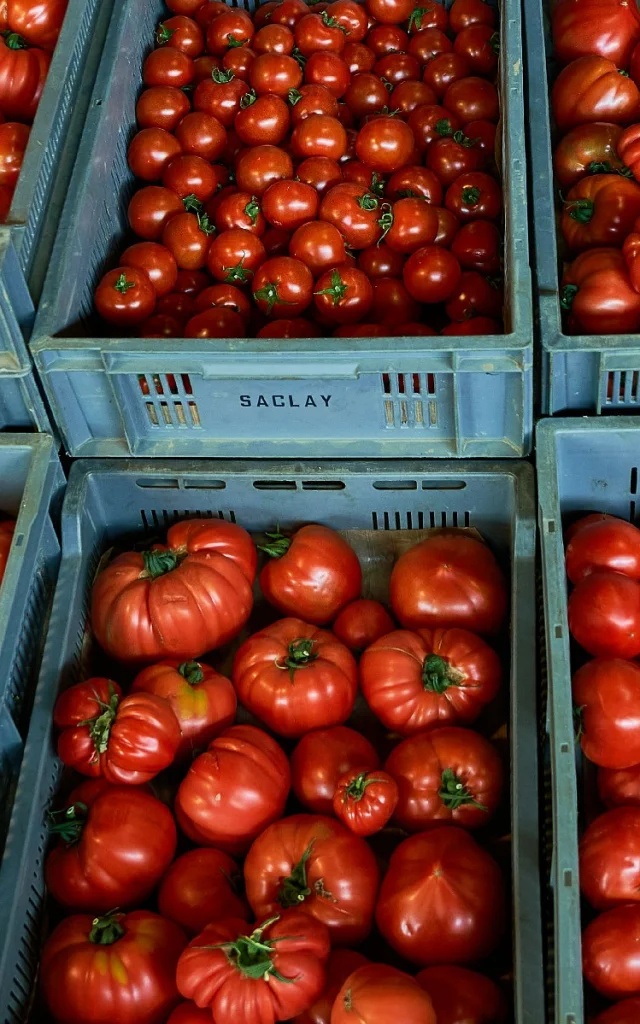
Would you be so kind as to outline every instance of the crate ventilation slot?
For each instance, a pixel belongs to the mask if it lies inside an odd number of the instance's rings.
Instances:
[[[223,519],[233,523],[236,523],[236,515],[234,510],[212,510],[204,509],[189,509],[179,510],[153,509],[140,511],[142,525],[145,532],[153,535],[165,531],[176,522],[194,518],[216,519]]]
[[[609,371],[603,375],[604,391],[602,405],[610,408],[624,408],[640,406],[640,370]]]
[[[383,373],[380,378],[383,401],[385,424],[387,428],[403,428],[430,429],[438,427],[438,413],[436,379],[435,373]]]
[[[471,516],[468,510],[440,512],[418,510],[414,512],[410,511],[401,512],[397,511],[372,512],[372,530],[418,530],[451,527],[470,527],[471,523]]]
[[[152,428],[167,429],[177,428],[181,430],[188,429],[198,429],[202,426],[197,402],[194,398],[189,374],[145,374],[138,377],[140,391],[143,399],[147,419]]]

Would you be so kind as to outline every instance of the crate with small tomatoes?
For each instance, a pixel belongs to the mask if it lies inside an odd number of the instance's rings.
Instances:
[[[525,204],[525,171],[519,8],[510,0],[500,9],[482,0],[417,5],[416,0],[336,0],[308,5],[302,0],[230,8],[220,0],[126,0],[114,15],[34,335],[33,352],[68,451],[74,455],[167,455],[248,454],[327,454],[348,436],[356,454],[516,456],[529,450],[532,412],[532,332]]]
[[[533,238],[535,245],[535,272],[542,350],[542,411],[550,414],[576,410],[590,413],[633,412],[640,410],[640,163],[638,159],[640,132],[640,16],[636,4],[618,0],[559,0],[554,5],[527,0],[524,7],[528,85]]]
[[[637,867],[640,855],[640,680],[638,630],[640,611],[640,531],[638,516],[638,459],[640,431],[633,418],[542,421],[537,430],[539,512],[546,623],[552,812],[551,869],[553,940],[551,947],[556,1020],[610,1024],[635,1024],[640,1018],[640,977],[637,958],[639,915]]]
[[[544,1005],[538,857],[536,719],[533,618],[534,513],[530,466],[408,462],[319,464],[85,461],[72,468],[62,517],[63,561],[0,880],[0,1010],[5,1021],[65,1024],[191,1024],[213,1019],[217,1024],[348,1024],[353,1019],[373,1024],[525,1023],[543,1021]]]

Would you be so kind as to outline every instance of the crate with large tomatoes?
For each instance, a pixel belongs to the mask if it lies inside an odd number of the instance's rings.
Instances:
[[[195,465],[175,493],[176,462],[147,473],[132,463],[122,471],[85,464],[72,473],[63,527],[71,552],[78,508],[84,508],[82,554],[64,569],[49,640],[51,679],[43,680],[31,728],[37,744],[27,750],[12,831],[14,861],[0,870],[0,903],[11,900],[16,923],[26,891],[15,870],[30,873],[29,850],[19,848],[27,816],[38,833],[44,813],[49,825],[41,867],[48,900],[35,1013],[59,1024],[182,1024],[213,1019],[218,1024],[350,1024],[388,1024],[393,1014],[406,1024],[494,1024],[523,1019],[513,1007],[542,1005],[534,732],[521,750],[508,713],[510,688],[522,720],[535,721],[534,675],[522,672],[529,641],[509,659],[508,632],[519,628],[530,582],[514,516],[530,517],[525,478],[470,470],[463,480],[481,502],[489,490],[505,502],[504,511],[479,513],[487,537],[472,529],[371,529],[375,481],[364,471],[331,472],[296,466],[293,499],[275,467],[234,472]],[[229,488],[234,510],[205,516],[215,483]],[[146,481],[163,512],[140,509],[139,491]],[[37,871],[26,928],[42,927],[33,895],[44,888]],[[305,522],[317,504],[316,482],[327,500],[323,523]],[[386,467],[386,485],[406,484],[407,468]],[[406,515],[418,517],[420,502],[408,501]],[[434,493],[451,482],[433,474]],[[510,614],[509,584],[520,588]],[[277,509],[284,527],[268,529]]]

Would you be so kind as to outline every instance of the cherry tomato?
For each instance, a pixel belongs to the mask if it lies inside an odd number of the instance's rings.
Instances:
[[[499,101],[496,87],[486,79],[475,76],[471,76],[464,79],[459,79],[453,82],[447,89],[443,98],[443,106],[457,116],[464,123],[480,119],[484,120],[497,121],[499,117]]]
[[[290,90],[299,88],[303,79],[303,73],[298,63],[292,56],[273,53],[259,54],[251,65],[249,72],[249,81],[251,86],[259,96],[264,93],[274,94],[286,99]]]
[[[336,815],[351,831],[360,836],[372,835],[384,828],[392,816],[398,801],[398,787],[396,781],[387,772],[357,767],[347,771],[338,780],[333,800],[333,810]]]
[[[498,228],[493,222],[478,220],[463,225],[457,232],[451,244],[451,250],[458,260],[462,268],[469,270],[474,269],[487,274],[498,274],[500,269],[501,238]]]
[[[499,216],[502,206],[502,199],[500,187],[493,177],[482,172],[471,172],[460,174],[448,188],[445,197],[445,205],[462,222],[480,219],[487,220],[495,220]],[[640,203],[640,185],[638,191],[638,199]]]
[[[289,246],[289,255],[306,264],[315,278],[332,269],[340,267],[346,262],[346,253],[343,237],[335,225],[324,221],[311,220],[297,228],[292,237]]]
[[[152,51],[144,61],[142,72],[143,81],[146,86],[172,86],[178,88],[182,88],[190,84],[194,76],[194,69],[193,60],[183,52],[170,46],[166,46]]]
[[[184,154],[196,155],[212,163],[218,160],[224,151],[227,139],[227,133],[224,127],[218,119],[209,114],[199,111],[193,111],[181,119],[175,130],[175,135],[181,146]]]
[[[449,20],[447,11],[440,2],[429,3],[425,5],[416,5],[411,13],[409,20],[409,31],[413,33],[422,31],[429,28],[437,28],[443,31],[447,31],[449,26]]]
[[[262,95],[256,98],[254,93],[247,93],[241,103],[241,109],[236,116],[234,126],[237,134],[242,142],[249,146],[264,145],[277,145],[285,139],[290,125],[290,116],[288,106],[280,96],[268,94]]]
[[[249,82],[250,70],[251,66],[257,55],[255,51],[247,46],[235,47],[227,51],[222,58],[221,65],[223,70],[231,71],[235,77],[245,82]],[[219,58],[211,58],[211,60],[216,60]]]
[[[219,283],[206,288],[197,296],[196,303],[197,310],[202,312],[213,307],[224,307],[239,313],[246,325],[248,324],[252,313],[252,308],[248,298],[239,288],[231,284]]]
[[[483,152],[477,143],[460,132],[456,132],[450,137],[445,137],[435,141],[429,146],[426,157],[426,165],[437,176],[444,187],[448,188],[462,175],[477,171],[484,165],[485,159]]]
[[[201,28],[197,22],[190,18],[179,15],[168,19],[160,24],[156,32],[155,42],[158,47],[162,47],[168,45],[184,53],[190,58],[195,59],[203,53],[205,46],[204,35]]]
[[[408,50],[409,54],[414,55],[422,66],[427,65],[440,54],[452,51],[453,45],[445,32],[435,27],[422,29],[411,37]]]
[[[144,271],[147,275],[158,297],[167,294],[173,290],[177,281],[178,269],[172,254],[164,246],[148,241],[135,244],[126,249],[120,258],[122,267],[135,267]]]
[[[390,215],[390,227],[386,230],[386,220],[383,224],[383,237],[388,247],[403,254],[409,254],[426,245],[430,245],[436,238],[438,227],[438,219],[434,208],[424,198],[400,198],[393,205]]]
[[[403,270],[403,280],[409,294],[420,302],[427,303],[447,302],[459,284],[461,269],[456,257],[448,250],[434,245],[429,245],[418,250],[410,255]]]
[[[268,323],[258,331],[257,337],[264,338],[282,338],[291,339],[319,337],[320,331],[317,325],[303,318],[294,318],[290,319],[281,319]]]
[[[431,104],[422,104],[409,114],[407,122],[413,133],[416,145],[421,152],[426,152],[435,141],[451,137],[461,129],[461,121],[440,105],[433,103]]]
[[[409,35],[397,25],[375,24],[370,29],[365,38],[366,45],[379,57],[396,52],[406,52],[409,44]]]
[[[295,42],[299,52],[305,57],[310,57],[314,52],[328,51],[340,54],[344,48],[346,37],[345,33],[336,19],[332,17],[326,10],[322,14],[312,13],[307,14],[297,22],[294,31]]]
[[[357,265],[372,281],[378,278],[401,277],[404,264],[404,258],[402,254],[391,249],[382,242],[363,250],[358,254]]]
[[[316,156],[324,156],[337,161],[345,154],[347,147],[347,135],[345,129],[337,118],[321,114],[311,114],[294,127],[291,137],[291,142],[294,154],[300,158]]]
[[[99,314],[103,319],[120,326],[127,327],[140,323],[148,318],[155,309],[156,293],[147,273],[139,268],[124,266],[108,272],[100,281],[95,294],[95,305]]]
[[[144,90],[136,106],[136,117],[140,128],[158,128],[173,132],[178,124],[190,111],[190,103],[188,98],[182,90],[171,86],[156,86]]]
[[[627,806],[640,806],[640,768],[637,764],[625,769],[618,769],[598,768],[598,790],[600,798],[606,807]]]
[[[366,12],[362,6],[354,0],[335,0],[327,6],[327,13],[331,18],[335,19],[344,32],[347,40],[357,44],[362,41],[367,33],[368,21]]]
[[[162,233],[162,243],[173,255],[179,268],[190,270],[200,269],[206,265],[208,251],[214,229],[206,215],[195,214],[184,212],[171,217],[166,223]]]
[[[369,14],[374,20],[383,24],[399,24],[408,20],[411,15],[415,5],[413,0],[366,0],[366,8]]]
[[[421,69],[420,61],[410,53],[393,53],[381,57],[374,66],[374,73],[394,86],[404,81],[419,81]]]
[[[164,171],[169,163],[182,153],[180,144],[174,136],[167,131],[159,128],[145,128],[137,133],[130,144],[127,156],[129,167],[136,176],[146,181],[152,182],[160,180]]]
[[[165,316],[170,319],[176,319],[181,323],[180,332],[186,323],[197,311],[196,303],[194,297],[185,293],[173,292],[159,299],[156,308],[156,313],[160,316]]]
[[[236,182],[239,189],[261,198],[269,185],[276,181],[293,177],[293,166],[291,158],[283,149],[270,145],[260,145],[243,151],[239,156],[236,165]]]
[[[390,117],[381,117],[363,125],[358,134],[356,142],[356,155],[364,164],[381,173],[392,173],[408,163],[414,147],[414,136],[409,126],[403,122]]]
[[[183,154],[174,158],[165,166],[162,177],[162,184],[173,191],[183,200],[193,197],[201,203],[206,202],[216,191],[218,184],[215,172],[208,161],[199,156]]]
[[[331,52],[325,51],[314,53],[307,61],[304,73],[304,79],[306,83],[323,85],[339,99],[345,94],[349,85],[351,76],[348,66],[340,56]]]
[[[266,226],[266,222],[258,199],[247,192],[235,192],[226,196],[218,206],[215,215],[215,225],[217,230],[221,232],[234,228],[239,228],[249,231],[259,237],[263,236]]]
[[[395,86],[389,99],[390,108],[398,112],[403,119],[407,119],[409,114],[419,106],[434,104],[436,100],[436,93],[425,82],[409,80],[404,80]]]
[[[192,86],[194,88],[203,81],[211,78],[213,71],[222,69],[222,63],[219,58],[209,55],[203,55],[194,59],[194,76]],[[234,70],[233,68],[228,70]]]
[[[356,119],[360,120],[368,114],[382,110],[389,100],[389,92],[377,74],[366,72],[354,75],[344,95],[344,100]]]
[[[315,218],[318,208],[318,196],[315,190],[309,185],[298,181],[288,180],[274,182],[266,190],[262,199],[262,211],[267,222],[275,227],[292,231]]]
[[[309,305],[313,296],[313,277],[308,267],[301,261],[288,256],[275,256],[266,260],[257,270],[252,283],[253,298],[260,310],[267,315],[275,318],[299,316]]]
[[[373,70],[376,60],[376,55],[366,44],[347,41],[341,56],[348,66],[352,75]]]
[[[303,85],[299,90],[295,89],[290,90],[288,98],[291,108],[291,122],[296,124],[313,114],[324,114],[335,118],[338,114],[338,100],[325,86],[313,85]]]
[[[221,305],[197,314],[185,324],[184,333],[185,338],[240,338],[245,336],[245,325],[241,315],[229,308]]]
[[[271,11],[270,18],[271,23],[280,24],[285,25],[292,29],[299,20],[308,13],[309,8],[304,0],[284,0],[284,2],[280,3]]]
[[[256,53],[268,53],[291,54],[295,44],[293,32],[288,27],[281,25],[267,23],[257,30],[252,40],[252,48]]]
[[[310,157],[299,164],[297,170],[297,176],[300,180],[312,186],[321,198],[335,185],[340,183],[343,179],[343,173],[338,163],[330,158],[322,157]]]
[[[157,313],[142,322],[138,330],[138,336],[144,338],[172,338],[181,336],[185,321],[181,318],[161,313]]]

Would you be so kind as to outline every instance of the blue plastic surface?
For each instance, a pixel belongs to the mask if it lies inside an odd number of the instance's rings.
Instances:
[[[575,411],[599,414],[618,412],[634,413],[640,411],[640,335],[569,335],[564,333],[559,300],[559,283],[561,272],[560,236],[556,233],[556,198],[552,162],[552,130],[549,99],[549,84],[553,82],[554,71],[547,5],[538,0],[523,0],[528,94],[528,122],[531,192],[533,201],[532,216],[532,247],[536,256],[532,262],[541,344],[541,408],[544,415]]]
[[[47,843],[46,814],[60,777],[52,729],[52,712],[59,689],[79,680],[88,669],[86,635],[90,591],[99,557],[123,534],[135,541],[160,535],[176,520],[190,515],[222,517],[261,532],[277,522],[285,529],[305,521],[321,522],[338,529],[413,530],[437,526],[471,526],[480,529],[511,574],[510,682],[510,772],[512,839],[514,1018],[517,1024],[542,1024],[544,1012],[539,864],[534,606],[535,518],[532,469],[527,464],[406,461],[338,462],[330,467],[316,463],[258,461],[230,462],[84,461],[72,467],[62,518],[63,558],[0,879],[0,1019],[5,1024],[24,1024],[37,964],[43,928],[44,904],[43,860]]]
[[[135,183],[126,163],[127,146],[135,130],[135,103],[140,90],[140,68],[163,10],[162,0],[125,0],[114,15],[34,332],[32,349],[52,411],[68,452],[76,456],[340,456],[342,440],[350,439],[350,456],[517,456],[529,452],[532,426],[532,321],[527,232],[520,9],[518,0],[504,0],[501,29],[504,49],[500,81],[503,114],[501,156],[505,180],[506,235],[505,252],[506,335],[492,337],[278,340],[133,340],[90,337],[106,328],[92,317],[94,287],[125,245],[128,228],[126,210]]]

